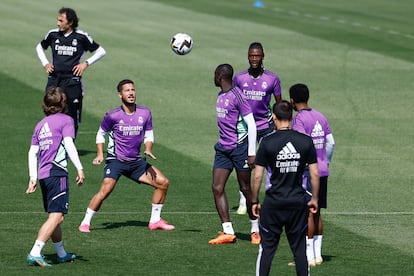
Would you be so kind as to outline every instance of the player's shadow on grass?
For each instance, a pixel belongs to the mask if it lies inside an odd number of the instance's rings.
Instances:
[[[96,151],[88,150],[78,149],[78,155],[81,156],[85,156],[91,154],[96,154]]]
[[[104,223],[100,224],[104,227],[94,228],[92,229],[94,230],[103,230],[120,228],[125,227],[148,227],[148,222],[138,221],[133,221],[129,220],[129,221],[122,222],[118,222]],[[193,232],[197,233],[202,232],[202,230],[196,229],[186,229],[182,231],[189,232]],[[246,234],[246,238],[248,236],[248,240],[251,237],[247,235]]]
[[[326,255],[322,254],[323,262],[328,262],[333,261],[334,257],[335,258],[337,257],[333,255]]]
[[[102,223],[103,227],[99,229],[112,229],[124,227],[148,227],[148,222],[139,221],[127,220],[129,221],[121,222],[116,222],[106,223]]]
[[[63,265],[67,264],[72,263],[72,262],[61,263],[58,263],[57,259],[57,255],[55,254],[46,254],[44,255],[46,259],[46,260],[50,260],[52,263],[52,265]],[[76,259],[73,262],[77,262],[80,261],[84,262],[88,262],[89,260],[86,259],[82,256],[80,256],[75,253],[74,254],[76,255]]]
[[[237,239],[239,240],[250,241],[251,237],[250,238],[250,234],[243,233],[237,232],[236,233]]]

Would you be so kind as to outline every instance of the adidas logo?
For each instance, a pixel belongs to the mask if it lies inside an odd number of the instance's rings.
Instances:
[[[248,83],[246,81],[243,85],[243,87],[248,87]]]
[[[52,136],[52,133],[49,126],[47,122],[42,126],[42,127],[40,131],[38,136],[39,138],[40,139],[44,139]]]
[[[322,125],[318,122],[320,121],[316,121],[316,122],[312,131],[311,136],[312,137],[318,137],[325,136],[325,134],[322,128]]]
[[[277,160],[281,160],[296,159],[300,159],[300,153],[297,152],[295,148],[291,142],[288,142],[279,153],[277,156]]]
[[[291,142],[288,142],[279,153],[277,156],[276,167],[279,171],[281,173],[295,173],[297,172],[300,165],[300,153],[297,152],[295,148]]]
[[[55,44],[59,44],[60,42],[59,38],[58,40],[57,38],[55,41]]]

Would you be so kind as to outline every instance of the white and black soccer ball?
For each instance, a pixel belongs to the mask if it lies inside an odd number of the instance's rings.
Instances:
[[[170,45],[173,52],[177,54],[178,55],[185,55],[189,53],[192,49],[194,44],[192,39],[191,36],[185,33],[176,33],[171,39]]]

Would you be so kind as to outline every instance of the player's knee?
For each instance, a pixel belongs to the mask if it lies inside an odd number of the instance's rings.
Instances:
[[[49,221],[53,221],[54,224],[57,225],[61,224],[63,222],[64,218],[64,217],[63,213],[55,212],[54,213],[50,213],[49,216]]]
[[[168,178],[167,178],[163,175],[157,175],[156,177],[150,180],[147,181],[149,182],[144,182],[154,187],[155,188],[167,191],[170,183]]]
[[[212,187],[212,191],[214,195],[220,195],[224,193],[224,189],[221,185],[217,185],[213,184]]]
[[[169,185],[170,183],[168,178],[164,177],[157,179],[157,181],[159,185],[159,187],[160,185],[162,189],[167,190],[168,190]]]
[[[250,191],[251,190],[247,187],[240,187],[240,191],[242,191],[245,195],[245,193],[249,193]]]

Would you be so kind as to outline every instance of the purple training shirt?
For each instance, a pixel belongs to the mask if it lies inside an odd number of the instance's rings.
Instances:
[[[226,149],[234,149],[247,138],[248,133],[247,126],[242,117],[252,113],[251,108],[246,97],[239,88],[235,87],[224,93],[219,91],[216,105],[217,121],[219,132],[219,144],[223,146]]]
[[[116,158],[121,161],[135,161],[141,159],[140,148],[144,139],[145,131],[153,130],[152,121],[152,115],[150,109],[144,106],[136,105],[136,111],[132,114],[128,114],[120,107],[114,109],[106,113],[101,123],[101,127],[104,131],[109,133],[109,139],[107,152],[108,154],[108,158]]]
[[[298,112],[294,118],[292,122],[292,128],[302,133],[309,135],[312,139],[316,150],[319,172],[321,177],[325,176],[329,176],[329,172],[328,161],[326,150],[326,136],[331,133],[331,129],[325,116],[317,110],[308,108],[310,109],[303,109]]]
[[[272,95],[277,96],[281,96],[282,92],[281,91],[280,81],[278,76],[272,72],[268,70],[264,70],[263,74],[257,78],[253,78],[248,72],[248,69],[240,72],[235,76],[233,81],[234,85],[240,88],[244,93],[247,97],[250,105],[252,109],[253,114],[256,124],[257,130],[267,129],[269,126],[268,122],[271,120],[271,113],[270,104]]]
[[[61,113],[57,113],[48,116],[42,119],[36,126],[34,130],[31,142],[31,145],[39,146],[38,161],[38,179],[44,179],[50,177],[52,167],[56,166],[62,169],[63,174],[67,174],[67,154],[62,142],[64,137],[71,137],[72,139],[75,137],[74,124],[73,119],[68,115]]]

